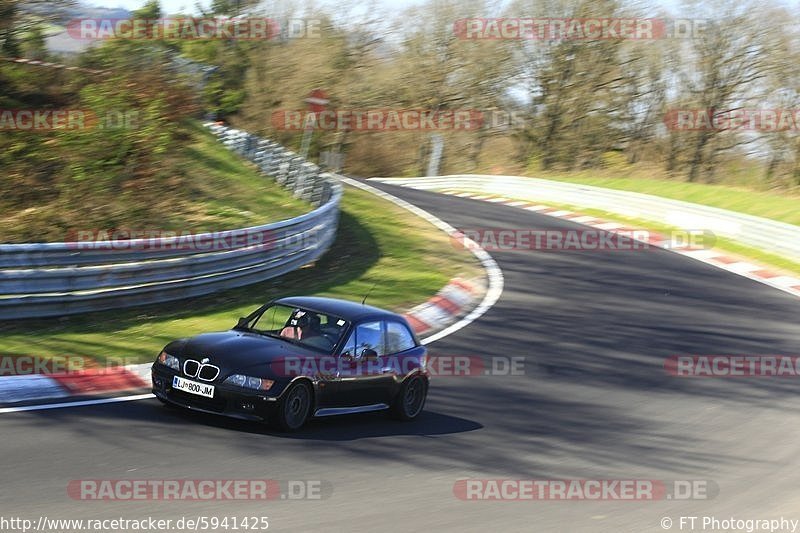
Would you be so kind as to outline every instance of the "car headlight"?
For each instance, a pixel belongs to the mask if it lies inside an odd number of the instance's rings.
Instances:
[[[166,366],[175,370],[180,370],[180,364],[179,359],[169,354],[165,351],[162,351],[159,355],[157,359],[158,362]]]
[[[274,381],[270,380],[238,374],[234,374],[225,379],[224,383],[250,389],[259,390],[263,390],[265,391],[270,389],[274,383]]]

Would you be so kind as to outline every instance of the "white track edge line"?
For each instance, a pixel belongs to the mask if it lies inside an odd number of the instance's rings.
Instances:
[[[489,284],[486,292],[480,304],[469,313],[458,321],[442,330],[420,340],[424,344],[428,344],[441,339],[465,327],[488,311],[499,299],[502,294],[504,285],[504,277],[502,271],[490,254],[469,238],[463,237],[464,247],[469,249],[481,263],[486,272]],[[374,187],[346,177],[338,177],[342,182],[374,194],[403,208],[420,217],[451,236],[458,233],[457,229],[430,213],[408,202]]]
[[[130,401],[134,401],[156,397],[151,393],[98,399],[73,402],[66,402],[50,404],[34,405],[25,406],[0,408],[0,414],[6,413],[55,409],[73,407],[123,402]]]

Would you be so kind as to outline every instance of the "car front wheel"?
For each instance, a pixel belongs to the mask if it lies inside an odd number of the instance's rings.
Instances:
[[[292,385],[279,402],[277,412],[276,421],[278,426],[285,431],[293,431],[297,430],[303,426],[309,417],[312,405],[313,393],[310,386],[304,382],[299,382]]]
[[[400,391],[394,401],[392,406],[391,413],[396,419],[407,421],[415,419],[422,411],[426,400],[428,385],[428,381],[421,376],[415,375],[407,379],[403,384]]]

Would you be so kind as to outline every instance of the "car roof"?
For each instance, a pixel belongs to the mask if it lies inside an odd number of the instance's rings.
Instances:
[[[352,301],[332,298],[303,296],[287,297],[276,300],[274,303],[303,308],[325,314],[330,314],[349,321],[358,321],[369,318],[379,319],[398,318],[403,319],[400,315],[386,310]]]

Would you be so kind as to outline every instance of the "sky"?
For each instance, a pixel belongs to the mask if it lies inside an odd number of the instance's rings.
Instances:
[[[169,13],[180,12],[195,12],[194,6],[197,2],[206,8],[212,3],[208,0],[160,0],[162,10]],[[81,3],[97,7],[105,7],[112,8],[121,7],[130,11],[141,8],[144,4],[146,0],[90,0],[81,2]]]
[[[210,5],[212,0],[160,0],[162,11],[166,13],[186,13],[199,14],[199,10],[195,9],[195,5],[199,4],[206,10]],[[80,3],[96,7],[104,7],[111,8],[122,7],[130,11],[141,8],[145,4],[145,0],[84,0]],[[424,0],[383,0],[379,3],[386,3],[393,6],[402,7],[406,7],[423,3]]]

